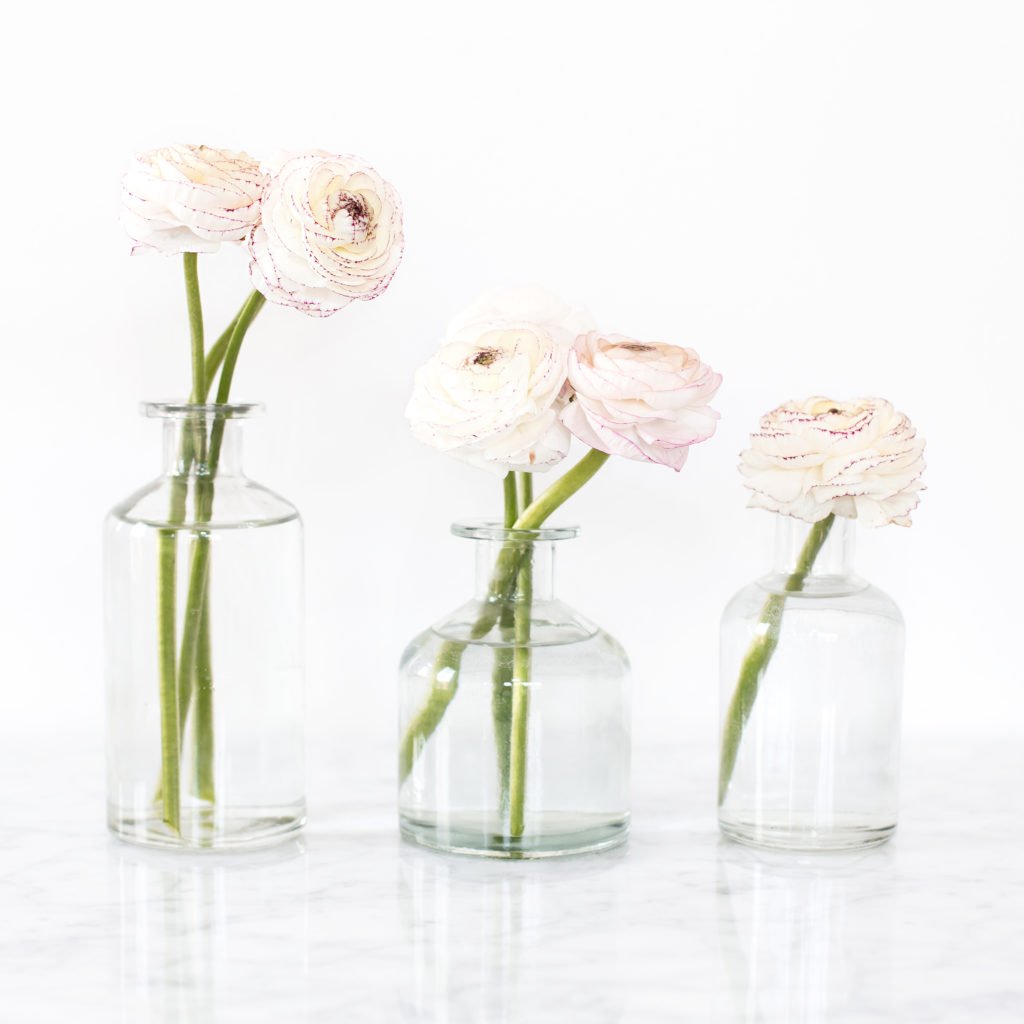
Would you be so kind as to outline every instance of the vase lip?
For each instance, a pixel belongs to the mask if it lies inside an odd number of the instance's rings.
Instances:
[[[140,409],[142,415],[149,418],[176,419],[202,418],[207,419],[244,419],[259,415],[264,411],[264,405],[260,403],[194,403],[178,401],[141,402]]]
[[[453,523],[450,531],[456,536],[475,540],[496,541],[501,542],[513,540],[535,542],[551,542],[579,537],[580,528],[576,526],[561,526],[553,527],[545,526],[538,529],[510,529],[495,521],[481,520],[470,520]]]

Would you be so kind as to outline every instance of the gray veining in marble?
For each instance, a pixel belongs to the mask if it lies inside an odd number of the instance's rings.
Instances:
[[[0,763],[6,781],[0,830],[0,1020],[6,1024],[62,1022],[232,1024],[245,1021],[446,1024],[733,1022],[745,1024],[865,1024],[869,1022],[1019,1024],[1024,1018],[1024,822],[1018,810],[1024,756],[1013,745],[918,743],[907,750],[904,813],[892,844],[860,855],[789,856],[757,853],[720,840],[714,827],[709,750],[663,750],[638,753],[634,836],[626,848],[602,855],[540,863],[499,863],[435,855],[400,844],[394,831],[387,751],[366,755],[367,770],[358,800],[342,800],[338,764],[313,764],[313,824],[303,839],[255,855],[182,856],[130,848],[108,838],[102,827],[100,752],[94,744],[56,762],[15,743],[6,743]]]

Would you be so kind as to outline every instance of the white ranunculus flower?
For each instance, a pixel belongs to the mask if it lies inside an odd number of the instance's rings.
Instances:
[[[558,418],[565,401],[566,355],[574,336],[591,324],[589,314],[569,307],[544,289],[529,287],[491,290],[452,320],[440,351],[417,372],[413,394],[406,411],[416,438],[470,463],[504,473],[510,471],[543,471],[558,463],[568,453],[571,437]]]
[[[273,302],[295,308],[313,316],[328,316],[355,300],[371,300],[385,291],[401,261],[403,246],[401,202],[395,190],[375,169],[356,157],[316,151],[288,158],[270,169],[271,179],[261,199],[262,218],[249,237],[250,273],[254,287]]]
[[[883,399],[867,398],[844,402],[817,396],[802,402],[788,402],[762,417],[759,431],[751,435],[751,447],[741,454],[740,472],[752,494],[751,505],[816,523],[831,514],[858,519],[867,526],[911,525],[910,514],[917,506],[922,485],[924,439],[920,438],[908,418]]]
[[[594,449],[627,458],[666,466],[679,471],[687,459],[689,447],[713,436],[719,416],[709,405],[721,383],[722,377],[701,361],[695,350],[664,343],[641,342],[619,335],[592,331],[577,337],[569,354],[568,381],[573,394],[560,416],[573,435]]]
[[[122,181],[122,204],[121,223],[134,242],[133,252],[158,251],[167,254],[217,251],[221,242],[244,241],[260,218],[259,201],[266,179],[255,160],[244,153],[198,145],[173,145],[141,154],[134,158]]]

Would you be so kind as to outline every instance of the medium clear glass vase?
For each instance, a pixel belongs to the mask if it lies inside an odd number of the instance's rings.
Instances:
[[[627,655],[613,638],[554,596],[555,544],[578,534],[576,528],[515,531],[488,524],[454,525],[453,533],[476,542],[476,597],[411,641],[401,661],[399,707],[399,808],[401,832],[406,839],[434,849],[498,857],[543,857],[611,848],[626,839],[629,819],[630,736],[629,671]]]
[[[109,512],[104,532],[108,799],[108,825],[120,838],[141,844],[190,849],[225,849],[266,843],[294,832],[304,824],[303,530],[293,505],[245,476],[241,464],[241,426],[259,407],[248,405],[149,404],[143,413],[164,421],[164,463],[161,475]]]
[[[869,846],[886,841],[896,827],[897,815],[904,631],[900,610],[885,593],[853,573],[855,521],[836,517],[812,526],[790,517],[778,516],[774,571],[741,590],[726,607],[721,624],[721,750],[719,784],[719,822],[728,837],[756,846],[806,850],[825,850]]]

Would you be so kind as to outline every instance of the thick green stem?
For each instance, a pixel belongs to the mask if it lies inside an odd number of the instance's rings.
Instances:
[[[525,823],[525,810],[529,705],[530,697],[531,655],[530,640],[532,609],[532,550],[527,552],[518,571],[514,617],[515,644],[513,658],[513,679],[510,750],[509,813],[509,832],[511,837],[518,839],[523,836]]]
[[[198,258],[196,253],[184,253],[183,261],[186,297],[189,324],[192,380],[189,402],[195,404],[204,402],[208,386],[206,368],[204,327],[198,271]],[[178,671],[177,676],[178,697],[177,720],[178,750],[179,765],[177,775],[180,786],[180,761],[186,723],[192,697],[193,680],[190,674]],[[206,442],[202,436],[202,424],[190,429],[191,424],[186,423],[182,438],[181,448],[182,462],[178,472],[189,473],[191,464]],[[173,520],[176,524],[184,521],[187,493],[180,502],[177,516]],[[187,484],[182,480],[176,480],[172,486],[186,492]],[[178,558],[175,544],[174,558]]]
[[[607,453],[592,450],[524,510],[515,523],[515,529],[524,530],[534,530],[540,528],[549,516],[553,512],[587,483],[610,458]]]
[[[206,355],[201,384],[194,379],[191,400],[193,404],[203,404],[207,402],[211,386],[223,362],[245,304],[233,318]],[[187,468],[195,461],[202,466],[206,466],[208,458],[206,423],[197,421],[193,430],[184,432],[182,447],[182,465]],[[195,682],[187,672],[180,672],[179,684],[184,699],[181,704],[181,730],[183,733],[190,702],[190,691]],[[208,631],[208,607],[204,604],[199,627]],[[196,491],[204,482],[211,486],[204,476],[196,473]],[[197,492],[195,500],[197,510],[201,505],[202,500]]]
[[[503,816],[508,805],[510,763],[511,691],[513,672],[513,638],[514,614],[512,604],[506,603],[499,617],[499,627],[502,643],[494,648],[494,663],[492,673],[492,715],[499,775],[499,811]],[[519,506],[517,499],[516,475],[510,471],[503,480],[504,511],[503,524],[507,530],[511,528],[518,516]]]
[[[234,373],[242,343],[249,327],[264,305],[266,300],[262,294],[254,290],[243,305],[235,321],[230,339],[227,345],[216,398],[218,404],[228,403]],[[213,447],[211,444],[211,458]]]
[[[525,472],[516,473],[518,506],[517,515],[522,513],[534,500],[533,493],[533,474]]]
[[[721,746],[718,801],[723,804],[733,774],[744,729],[753,708],[760,686],[779,641],[786,594],[802,591],[807,576],[823,546],[834,522],[834,515],[830,515],[812,526],[798,558],[796,566],[784,585],[784,593],[769,595],[763,607],[754,638],[741,665],[736,687],[726,714]]]
[[[190,333],[192,364],[192,388],[190,402],[195,403],[202,401],[206,393],[206,369],[204,329],[198,274],[198,263],[197,254],[189,252],[183,255],[185,281]]]
[[[172,482],[168,520],[171,528],[161,532],[158,547],[158,662],[161,715],[161,778],[159,796],[163,810],[163,821],[174,831],[180,833],[180,767],[182,734],[189,695],[176,671],[176,638],[177,530],[172,529],[184,520],[188,488],[177,476]],[[198,275],[197,253],[184,253],[183,266],[189,325],[192,377],[191,402],[200,401],[206,387],[203,320]],[[182,458],[191,460],[191,440],[186,433],[182,446]]]
[[[465,644],[444,643],[436,659],[432,672],[433,681],[431,691],[425,704],[408,726],[400,744],[399,753],[399,774],[402,781],[407,777],[419,752],[436,729],[457,690],[459,665]]]
[[[161,724],[161,787],[162,821],[176,833],[180,833],[180,768],[179,697],[175,674],[176,578],[176,530],[170,529],[160,531],[158,545],[158,653]]]
[[[206,401],[211,385],[221,367],[240,314],[236,314],[227,327],[207,353],[205,363],[205,389],[201,401]]]
[[[225,426],[224,417],[218,416],[214,420],[207,445],[206,422],[197,424],[198,438],[193,442],[196,465],[195,484],[195,522],[198,527],[194,535],[178,668],[179,692],[190,700],[194,698],[195,786],[197,795],[211,802],[214,798],[214,770],[213,687],[208,596],[211,552],[209,530],[201,528],[212,518],[215,480]],[[227,337],[222,356],[215,357],[214,349],[207,358],[207,363],[223,362],[217,395],[217,404],[227,404],[239,352],[247,330],[265,302],[263,296],[253,291],[215,348]],[[212,375],[204,379],[202,391],[195,398],[200,404],[207,400]],[[185,712],[183,708],[181,728],[183,732]]]
[[[204,602],[199,624],[199,637],[196,663],[195,698],[195,775],[196,793],[199,798],[213,803],[215,796],[214,771],[213,694],[211,647],[211,632],[209,600]]]
[[[406,779],[416,758],[440,722],[457,689],[461,658],[467,644],[462,641],[446,641],[439,652],[433,672],[433,688],[423,709],[410,723],[400,743],[399,764],[399,784]],[[592,450],[519,514],[513,526],[514,530],[538,530],[549,515],[587,483],[608,460],[608,454]],[[529,544],[513,538],[506,542],[499,553],[489,588],[488,598],[470,632],[469,641],[478,640],[487,635],[499,620],[503,608],[516,587],[516,575]]]

